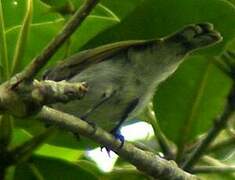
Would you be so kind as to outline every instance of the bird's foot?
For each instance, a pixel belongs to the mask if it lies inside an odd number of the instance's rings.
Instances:
[[[114,139],[120,140],[121,143],[118,149],[121,149],[123,147],[125,140],[124,136],[122,134],[121,135],[119,131],[114,132],[116,131],[111,131],[111,134],[114,134],[112,135],[116,138]],[[109,157],[110,157],[110,155],[111,149],[108,147],[104,147],[106,146],[102,147],[101,146],[101,150],[102,152],[104,148],[105,149]]]

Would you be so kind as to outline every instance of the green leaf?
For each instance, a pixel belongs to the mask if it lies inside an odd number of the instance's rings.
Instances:
[[[214,180],[212,179],[217,180],[234,180],[234,176],[227,174],[222,174],[224,173],[219,174],[215,172],[216,173],[204,174],[199,174],[198,177],[204,180]]]
[[[42,23],[32,23],[30,29],[27,45],[27,46],[31,48],[27,48],[27,52],[26,52],[22,61],[19,67],[17,67],[18,70],[22,70],[31,60],[35,55],[39,53],[43,48],[54,36],[61,28],[65,21],[61,18],[55,21],[49,21]],[[7,43],[10,48],[8,54],[9,52],[9,58],[13,60],[14,50],[16,47],[17,38],[21,28],[21,26],[14,26],[16,27],[10,29],[6,31],[7,39]],[[57,56],[63,56],[62,52],[57,54]]]
[[[13,161],[12,163],[21,163],[29,159],[34,152],[41,146],[43,145],[46,140],[47,139],[55,132],[55,128],[49,128],[51,129],[46,129],[46,130],[40,133],[40,134],[33,137],[28,140],[27,140],[21,144],[13,148],[9,151],[11,154]]]
[[[3,1],[2,2],[3,6],[4,18],[6,25],[6,30],[8,30],[22,24],[22,20],[24,19],[27,6],[26,1],[12,0],[5,0]],[[62,17],[57,13],[49,13],[50,8],[46,5],[41,2],[42,1],[37,0],[33,0],[33,6],[36,7],[34,10],[32,23],[40,23],[49,21],[53,21]],[[12,12],[14,12],[14,18],[12,18]]]
[[[100,177],[103,180],[121,180],[119,179],[126,180],[150,180],[151,178],[143,174],[139,171],[134,168],[124,167],[122,168],[117,168],[112,171],[112,172],[104,174],[104,175]]]
[[[199,135],[207,130],[211,126],[213,121],[223,110],[227,95],[230,89],[232,83],[230,79],[225,75],[214,65],[212,61],[202,56],[193,56],[186,59],[185,62],[169,80],[161,85],[154,99],[154,107],[163,132],[181,148],[186,144],[194,139]]]
[[[89,16],[79,29],[78,31],[74,33],[74,34],[70,40],[69,45],[69,53],[65,52],[66,45],[57,52],[50,64],[54,64],[56,60],[57,61],[65,58],[69,54],[77,52],[79,48],[89,41],[91,38],[95,37],[98,33],[111,26],[117,23],[116,19],[112,17],[106,17],[97,15],[95,16]],[[18,68],[20,70],[27,64],[29,63],[32,58],[36,56],[51,39],[55,36],[65,23],[64,19],[60,17],[52,21],[47,21],[38,23],[34,21],[31,25],[30,30],[30,34],[28,40],[28,48],[23,61]],[[8,53],[11,60],[13,58],[14,50],[16,45],[17,39],[21,26],[15,26],[9,29],[8,29],[6,33],[7,37],[7,43],[10,48]],[[36,10],[38,8],[35,8],[35,12]]]
[[[72,14],[74,13],[75,9],[74,5],[71,0],[62,0],[58,1],[50,0],[40,0],[43,2],[49,5],[50,7],[51,5],[51,12],[55,11],[61,14],[61,15],[65,15]]]
[[[32,16],[33,6],[32,8],[33,4],[32,0],[28,0],[27,3],[27,7],[26,12],[22,26],[22,28],[21,28],[17,42],[15,51],[13,61],[11,72],[11,74],[15,74],[15,71],[16,73],[18,67],[24,56],[27,44],[27,40],[29,32]]]
[[[61,179],[65,180],[78,179],[84,179],[95,180],[99,179],[97,178],[91,173],[85,170],[74,163],[69,163],[65,161],[60,160],[51,158],[47,158],[39,156],[33,156],[31,162],[30,161],[31,167],[27,164],[22,164],[18,166],[17,167],[15,171],[15,180],[20,180],[25,179],[23,180],[35,179],[35,171],[45,180],[56,180]],[[31,171],[33,170],[34,172]]]
[[[69,148],[56,146],[51,145],[46,143],[34,152],[34,154],[40,155],[42,156],[55,158],[64,160],[69,161],[74,161],[78,159],[83,153],[84,152],[77,149],[75,149],[75,148],[80,146],[79,142],[77,142],[76,146],[68,143],[67,146],[70,147],[72,146],[73,148]],[[33,136],[26,131],[22,129],[14,129],[13,137],[11,145],[12,148],[20,145],[25,142],[30,140],[32,137]],[[62,138],[62,141],[60,145],[61,146],[63,145],[66,146],[66,144],[64,140]],[[71,136],[70,139],[65,139],[68,141],[73,141],[73,139]],[[56,134],[53,136],[57,136],[57,134]],[[55,144],[54,142],[51,144]],[[61,136],[62,135],[58,136],[61,137]],[[53,138],[54,137],[50,138],[53,139]]]
[[[88,172],[89,172],[95,176],[98,177],[102,176],[104,173],[102,172],[101,171],[97,166],[98,165],[93,162],[86,160],[79,160],[79,161],[75,163],[81,168],[87,171]]]
[[[144,0],[127,0],[129,1],[123,0],[114,1],[106,0],[102,0],[100,4],[100,6],[102,6],[108,9],[116,15],[121,21],[127,16],[135,10]]]
[[[133,11],[137,6],[141,4],[144,0],[127,0],[129,1],[123,0],[114,1],[106,0],[101,0],[101,1],[92,12],[92,15],[102,15],[106,16],[109,14],[111,15],[120,21],[121,20]],[[62,0],[58,1],[50,0],[40,0],[52,7],[52,11],[56,11],[59,12],[64,15],[73,13],[74,9],[76,9],[80,7],[82,1],[80,0]]]
[[[221,0],[189,0],[149,0],[144,2],[140,5],[131,13],[119,24],[115,26],[110,28],[96,37],[85,46],[84,49],[94,47],[103,44],[117,41],[133,39],[148,39],[157,38],[168,35],[173,32],[181,28],[187,24],[197,23],[202,22],[210,22],[214,24],[216,29],[221,32],[222,36],[224,37],[224,41],[215,47],[211,48],[204,52],[215,54],[217,54],[222,51],[224,47],[231,39],[235,37],[235,8],[228,2]],[[223,21],[220,19],[223,18]]]

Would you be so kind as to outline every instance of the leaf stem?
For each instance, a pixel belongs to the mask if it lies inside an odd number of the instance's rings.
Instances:
[[[9,77],[9,64],[8,57],[7,46],[5,32],[5,26],[3,14],[2,0],[0,0],[0,56],[1,64],[3,67],[3,80],[7,80]]]
[[[36,180],[45,180],[45,179],[42,174],[41,174],[39,170],[33,163],[29,163],[28,165],[32,172]]]
[[[25,16],[23,21],[21,30],[19,34],[17,42],[13,59],[13,62],[11,70],[11,75],[12,75],[16,72],[18,67],[19,67],[20,62],[23,60],[24,54],[27,44],[27,40],[29,32],[32,19],[33,5],[32,0],[28,0],[27,3],[27,8]]]

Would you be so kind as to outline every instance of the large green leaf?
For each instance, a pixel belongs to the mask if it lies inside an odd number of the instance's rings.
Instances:
[[[17,26],[22,24],[23,18],[25,14],[26,9],[26,5],[27,1],[7,0],[3,0],[2,3],[3,3],[4,17],[7,30],[11,29],[9,28],[14,28]],[[56,13],[49,13],[49,7],[42,3],[38,0],[34,0],[33,6],[35,7],[34,10],[33,23],[41,23],[47,21],[53,21],[61,17]],[[13,13],[14,11],[14,15]]]
[[[221,33],[225,40],[214,48],[210,48],[209,52],[214,54],[221,52],[228,41],[235,37],[235,9],[229,2],[221,0],[176,0],[149,0],[144,2],[140,5],[119,24],[109,29],[102,33],[87,44],[84,48],[88,48],[107,43],[117,41],[131,39],[148,39],[160,37],[165,36],[179,29],[183,26],[187,24],[202,22],[212,22],[215,26]],[[223,21],[220,21],[222,17]]]
[[[38,23],[32,23],[30,30],[27,47],[29,47],[25,53],[24,61],[18,69],[22,69],[25,65],[29,63],[32,58],[35,57],[56,34],[61,29],[65,22],[65,20],[61,17],[51,21],[46,21]],[[69,43],[69,50],[68,48],[69,53],[74,53],[89,40],[95,36],[100,32],[118,22],[113,17],[107,17],[96,15],[94,16],[89,16],[76,33],[74,34]],[[7,41],[8,47],[10,47],[8,51],[9,55],[9,59],[12,59],[16,43],[19,30],[22,27],[21,26],[15,26],[7,30]],[[68,53],[66,52],[67,46],[66,44],[60,51],[55,54],[57,55],[53,57],[54,60],[63,59]]]
[[[100,4],[105,7],[106,7],[111,11],[122,21],[122,19],[123,19],[135,10],[135,8],[139,6],[145,0],[127,0],[129,1],[123,0],[116,0],[112,1],[108,0],[102,0]]]
[[[231,80],[218,69],[215,66],[211,60],[201,56],[188,57],[185,62],[172,77],[159,88],[154,100],[155,110],[162,129],[168,137],[180,146],[190,141],[195,138],[200,134],[206,131],[211,126],[213,121],[223,110],[226,98],[231,86]]]
[[[62,144],[65,146],[72,147],[74,148],[69,148],[52,145],[46,144],[46,143],[36,150],[34,154],[40,155],[42,156],[55,158],[73,162],[80,158],[83,154],[83,152],[78,149],[74,149],[77,147],[80,147],[80,143],[78,142],[75,144],[72,137],[70,137],[70,139],[71,143],[66,144],[65,140],[63,139],[61,140],[60,145]],[[30,134],[26,131],[22,129],[14,129],[13,134],[12,142],[11,143],[11,147],[14,147],[23,143],[28,140],[32,138],[32,135]],[[56,136],[57,136],[57,134],[53,135]],[[53,141],[52,144],[55,144]],[[68,140],[70,140],[69,139],[65,139]],[[64,136],[59,136],[62,137]]]
[[[96,7],[93,11],[92,14],[96,14],[97,13],[101,15],[102,14],[110,14],[117,18],[117,19],[121,20],[129,14],[140,4],[145,0],[127,0],[129,1],[123,0],[117,0],[113,1],[107,0],[101,0],[101,1]],[[77,9],[81,4],[82,3],[81,0],[62,0],[58,1],[50,0],[40,0],[50,6],[51,6],[52,10],[60,12],[61,14],[65,14],[68,13],[68,10],[69,6],[71,10],[71,6],[72,4],[72,8]]]
[[[80,167],[74,163],[69,163],[65,161],[60,160],[51,158],[47,158],[39,156],[33,156],[31,161],[30,164],[22,164],[18,166],[17,167],[15,171],[15,180],[22,180],[22,179],[26,180],[37,179],[35,175],[44,179],[45,180],[56,180],[60,179],[62,180],[81,179],[85,179],[94,180],[98,179],[94,174]]]

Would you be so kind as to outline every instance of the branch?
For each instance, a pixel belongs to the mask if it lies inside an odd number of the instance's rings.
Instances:
[[[129,162],[145,173],[154,177],[154,178],[175,180],[178,179],[186,180],[188,179],[192,180],[194,179],[198,179],[197,177],[187,173],[182,170],[178,168],[174,161],[168,161],[160,157],[153,153],[144,151],[127,142],[125,142],[122,148],[120,148],[121,142],[115,138],[110,134],[98,127],[95,128],[86,122],[74,116],[67,114],[61,112],[48,107],[44,107],[37,116],[41,121],[48,124],[52,124],[73,133],[78,133],[91,139],[98,143],[103,145],[111,149],[115,152],[121,157]]]
[[[190,171],[191,169],[198,161],[203,155],[204,153],[212,142],[225,127],[228,121],[234,110],[234,101],[233,97],[234,95],[234,88],[233,88],[229,97],[229,99],[228,104],[227,104],[223,113],[219,119],[215,121],[214,125],[208,132],[205,138],[201,140],[201,141],[189,156],[186,160],[182,166],[183,169],[186,170]]]
[[[206,136],[198,145],[194,150],[189,156],[182,166],[182,168],[186,170],[190,170],[197,162],[201,157],[207,149],[211,143],[217,136],[225,126],[228,120],[232,113],[233,112],[231,108],[226,108],[224,112],[220,118],[216,121],[215,121],[214,125],[209,131]]]
[[[61,102],[63,103],[77,99],[81,99],[85,95],[88,90],[87,84],[83,82],[79,83],[80,82],[73,83],[62,81],[57,82],[48,80],[40,81],[34,80],[33,83],[22,83],[17,86],[13,91],[11,88],[13,83],[8,82],[0,86],[0,111],[9,113],[17,117],[24,117],[38,113],[44,105],[47,105]]]
[[[232,138],[229,138],[220,142],[217,143],[209,147],[207,152],[209,153],[214,152],[218,150],[222,150],[227,147],[233,145],[235,145],[235,139],[234,137],[230,137]]]
[[[48,105],[50,104],[62,102],[63,103],[71,101],[71,100],[80,99],[83,97],[88,90],[88,86],[85,82],[79,83],[80,82],[72,83],[65,81],[61,81],[57,82],[48,80],[43,81],[39,81],[35,80],[33,83],[33,87],[31,95],[33,100],[41,105]]]
[[[63,44],[75,31],[89,14],[93,9],[99,1],[100,0],[85,0],[85,1],[81,7],[81,8],[76,11],[76,13],[75,13],[64,27],[60,33],[47,45],[39,55],[35,57],[29,65],[25,68],[23,72],[22,72],[17,75],[17,80],[16,85],[25,80],[31,80],[40,70],[43,66],[45,66],[48,61],[57,51]]]

